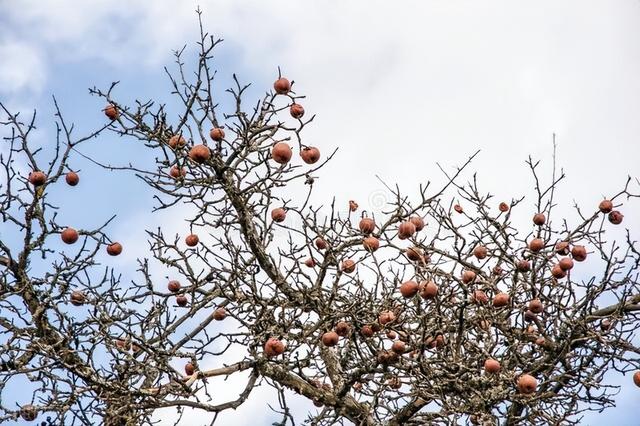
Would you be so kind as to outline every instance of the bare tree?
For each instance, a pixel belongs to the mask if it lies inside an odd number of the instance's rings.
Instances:
[[[4,142],[0,212],[2,216],[0,317],[2,393],[30,382],[22,405],[0,405],[0,420],[49,418],[49,424],[87,424],[130,425],[152,422],[154,411],[167,406],[202,410],[212,425],[223,411],[239,408],[258,384],[270,385],[278,395],[283,425],[295,423],[285,398],[287,389],[312,400],[319,409],[308,414],[308,424],[414,425],[468,422],[476,424],[578,424],[582,412],[614,406],[617,388],[603,381],[606,371],[630,372],[640,369],[640,350],[634,343],[640,304],[639,249],[628,231],[626,241],[607,241],[607,231],[622,221],[619,205],[638,196],[637,180],[629,179],[622,189],[597,206],[577,210],[581,220],[573,224],[555,216],[554,190],[565,176],[556,170],[547,185],[539,175],[537,161],[527,160],[535,186],[536,212],[522,211],[521,198],[501,203],[462,177],[475,155],[450,174],[441,188],[425,182],[414,197],[388,186],[390,201],[381,211],[365,212],[356,205],[312,205],[312,192],[317,173],[336,152],[322,158],[318,149],[304,145],[302,133],[310,121],[292,84],[282,76],[258,102],[246,105],[247,86],[234,77],[235,85],[226,91],[235,101],[233,113],[220,114],[211,60],[218,41],[204,32],[202,26],[195,68],[185,64],[183,51],[176,52],[176,71],[167,72],[180,113],[174,122],[163,106],[150,101],[127,106],[116,99],[114,88],[90,91],[107,102],[105,127],[79,138],[56,106],[57,137],[54,154],[46,159],[30,140],[36,121],[35,113],[26,121],[3,106]],[[94,159],[96,166],[134,172],[155,194],[158,208],[194,212],[185,241],[165,235],[161,229],[148,231],[152,259],[139,259],[138,281],[122,283],[116,270],[98,265],[95,256],[101,249],[117,256],[124,248],[105,233],[110,220],[91,230],[77,230],[57,220],[58,207],[48,202],[50,189],[76,180],[68,165],[72,155],[83,155],[80,145],[109,131],[147,146],[157,160],[146,168],[102,164]],[[234,375],[246,377],[245,389],[222,403],[212,403],[212,382]],[[575,262],[591,262],[602,271],[587,278],[571,272]],[[534,215],[532,226],[514,229],[511,214]],[[154,264],[170,268],[172,280],[152,276]],[[64,251],[54,249],[60,238],[69,245]],[[211,325],[224,320],[228,328]],[[200,368],[204,361],[214,369]]]

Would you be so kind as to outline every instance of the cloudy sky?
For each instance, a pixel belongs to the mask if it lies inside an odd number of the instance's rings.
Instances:
[[[319,197],[358,200],[366,206],[385,196],[376,176],[414,192],[420,182],[441,179],[436,163],[451,169],[477,150],[482,151],[473,165],[485,190],[504,200],[530,193],[533,187],[524,163],[528,155],[543,160],[543,170],[550,171],[553,133],[558,137],[557,160],[568,176],[559,194],[559,209],[569,211],[573,203],[595,206],[602,197],[620,189],[628,175],[640,175],[640,2],[636,0],[602,1],[374,1],[137,1],[0,0],[0,99],[15,110],[28,111],[36,106],[41,114],[38,141],[44,145],[51,141],[52,95],[58,97],[68,120],[74,121],[81,132],[103,124],[102,103],[88,94],[87,88],[122,81],[116,95],[125,100],[156,98],[167,100],[168,84],[161,67],[172,64],[171,51],[195,42],[198,29],[194,10],[199,2],[207,31],[226,40],[218,50],[216,65],[223,83],[235,72],[243,81],[253,82],[258,94],[270,87],[280,65],[284,74],[296,81],[297,90],[306,94],[305,109],[318,116],[306,133],[308,143],[326,152],[340,148],[334,161],[325,168],[318,183]],[[144,188],[126,176],[106,174],[77,159],[76,167],[83,169],[81,184],[73,195],[59,194],[61,204],[90,200],[91,209],[69,209],[61,214],[79,227],[93,225],[115,213],[120,216],[111,229],[131,250],[119,260],[121,268],[133,267],[136,255],[144,254],[144,228],[161,224],[178,229],[184,224],[148,214],[153,200],[140,195]],[[606,419],[622,425],[634,424],[630,417],[637,394],[629,378],[610,377],[623,385],[617,408],[600,415],[589,415],[584,424],[603,424]],[[139,150],[107,136],[87,148],[89,154],[111,162],[135,160]],[[240,413],[266,413],[267,392],[257,392]],[[269,424],[270,420],[231,413],[223,423],[233,425]],[[639,230],[638,205],[626,209],[627,226]],[[297,402],[298,413],[308,406]]]

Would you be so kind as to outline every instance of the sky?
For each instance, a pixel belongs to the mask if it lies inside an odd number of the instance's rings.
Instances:
[[[217,51],[215,62],[223,87],[235,72],[243,82],[252,82],[255,96],[269,89],[280,68],[307,97],[303,103],[308,114],[317,114],[312,126],[306,130],[306,141],[327,153],[338,147],[336,158],[321,171],[316,197],[345,203],[352,198],[373,210],[389,196],[378,178],[412,192],[427,180],[442,181],[437,162],[449,171],[480,149],[473,166],[482,187],[503,201],[533,192],[533,185],[524,162],[529,155],[542,161],[541,169],[550,174],[554,132],[557,140],[557,163],[568,175],[558,194],[558,209],[575,221],[572,204],[591,206],[620,189],[629,175],[640,176],[640,119],[640,2],[636,0],[602,1],[376,1],[182,1],[98,0],[79,2],[66,0],[0,0],[0,99],[15,111],[39,110],[40,124],[35,141],[47,147],[53,138],[52,94],[58,99],[68,120],[75,122],[79,132],[92,130],[103,123],[102,102],[88,94],[88,87],[106,88],[113,81],[121,81],[116,93],[120,100],[159,98],[170,103],[168,82],[162,68],[173,64],[172,50],[195,43],[198,31],[195,8],[200,5],[206,30],[225,40]],[[82,208],[61,209],[61,217],[79,227],[90,226],[118,214],[110,230],[126,246],[125,255],[111,262],[124,270],[135,268],[135,258],[146,254],[144,229],[161,226],[174,232],[184,232],[184,222],[164,214],[149,215],[153,201],[143,185],[129,175],[109,173],[77,158],[74,165],[81,170],[81,184],[71,193],[55,194],[61,206],[85,202]],[[585,417],[584,424],[633,424],[631,415],[637,395],[629,377],[611,376],[611,381],[623,384],[615,409]],[[87,146],[85,153],[113,163],[135,162],[145,156],[139,148],[108,134]],[[252,395],[245,407],[223,417],[225,425],[269,424],[274,418],[254,418],[253,413],[267,413],[265,401],[275,401],[265,387]],[[625,224],[636,232],[640,227],[638,202],[625,209]],[[294,398],[294,408],[299,415],[312,407]]]

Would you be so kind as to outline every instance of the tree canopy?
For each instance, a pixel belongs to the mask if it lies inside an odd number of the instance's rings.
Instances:
[[[617,388],[604,380],[606,372],[634,373],[640,368],[635,330],[640,309],[640,251],[629,230],[620,242],[607,239],[610,229],[623,223],[623,205],[639,197],[638,181],[631,178],[598,206],[575,207],[581,220],[574,223],[556,215],[555,190],[565,176],[556,169],[547,184],[536,160],[528,159],[537,211],[526,211],[520,198],[496,200],[473,178],[466,183],[460,176],[473,165],[474,153],[452,173],[441,169],[447,183],[437,186],[421,175],[420,191],[409,195],[389,183],[387,204],[375,213],[359,207],[358,202],[313,204],[311,193],[324,165],[339,151],[329,146],[308,146],[302,134],[315,117],[304,109],[304,96],[281,74],[258,102],[246,101],[247,86],[234,76],[235,85],[224,92],[214,90],[213,54],[219,41],[201,30],[197,59],[192,66],[176,51],[176,68],[169,73],[178,117],[154,101],[120,102],[116,85],[90,92],[105,102],[105,125],[79,137],[56,105],[57,138],[54,153],[46,157],[31,141],[37,118],[17,116],[2,104],[3,150],[0,204],[4,234],[0,241],[3,269],[0,287],[1,382],[3,394],[25,379],[37,385],[20,406],[0,405],[0,419],[41,420],[48,416],[51,424],[86,424],[131,425],[151,422],[157,409],[173,407],[202,410],[204,422],[213,424],[222,412],[240,407],[257,385],[266,384],[279,396],[282,425],[295,422],[285,396],[288,390],[314,401],[318,410],[308,413],[308,424],[409,425],[466,422],[477,424],[577,424],[583,411],[613,407]],[[124,283],[115,267],[99,264],[95,258],[102,249],[112,256],[126,255],[128,249],[108,235],[110,220],[87,230],[57,220],[57,211],[71,206],[51,204],[50,189],[76,185],[83,176],[71,170],[71,158],[82,154],[82,146],[110,132],[146,147],[156,160],[146,168],[108,165],[93,159],[96,168],[134,174],[148,185],[160,209],[191,213],[183,236],[166,235],[162,229],[147,229],[150,256],[138,260],[137,280]],[[246,378],[244,390],[219,404],[210,397],[233,374]],[[221,114],[217,104],[225,92],[234,99],[234,113]],[[171,277],[157,277],[151,271],[155,263],[170,269]],[[532,217],[530,226],[515,227],[514,215]],[[640,372],[626,382],[640,386]]]

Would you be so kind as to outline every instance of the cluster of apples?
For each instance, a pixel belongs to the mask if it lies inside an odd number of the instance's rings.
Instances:
[[[378,352],[376,359],[381,365],[390,365],[399,361],[400,357],[408,351],[406,342],[402,339],[395,340],[399,337],[396,332],[389,327],[386,332],[386,337],[392,341],[391,346],[389,350],[383,349]],[[387,327],[392,326],[397,319],[396,313],[391,310],[384,310],[379,315],[377,321],[362,326],[359,333],[365,338],[370,338]],[[347,321],[339,321],[332,330],[327,331],[322,334],[320,340],[323,345],[327,347],[333,347],[337,345],[340,339],[349,336],[352,330],[352,326]],[[443,347],[445,342],[443,335],[439,333],[437,336],[428,338],[426,342],[427,346],[432,349],[438,349]],[[397,389],[401,387],[402,383],[396,376],[388,380],[387,385],[393,389]],[[528,379],[527,375],[523,375],[519,381],[519,389],[528,389]],[[361,385],[355,384],[353,388],[357,391],[361,390]],[[490,369],[495,368],[495,364],[488,363]],[[417,351],[412,351],[411,356],[417,356]]]
[[[587,259],[587,248],[582,245],[570,245],[569,241],[561,241],[555,245],[554,250],[557,255],[564,256],[551,269],[552,276],[557,279],[564,278],[574,266],[574,260],[581,263]],[[615,225],[620,224],[623,217],[622,213],[613,209],[613,202],[605,199],[598,206],[601,213],[608,214],[608,220]],[[522,393],[527,394],[535,392],[537,385],[537,380],[529,374],[522,374],[517,381],[518,390]],[[530,322],[535,320],[537,315],[545,311],[542,303],[538,298],[530,301],[524,315],[525,321]],[[412,281],[407,281],[400,288],[401,295],[408,298],[412,297],[417,293],[419,288],[418,284]],[[499,292],[495,295],[492,303],[494,307],[499,308],[509,305],[510,301],[509,295],[503,292]],[[542,238],[534,238],[527,245],[531,253],[540,253],[547,245]],[[485,371],[490,374],[494,374],[500,371],[500,363],[492,357],[485,361]],[[471,294],[472,301],[482,304],[490,300],[482,290],[476,290]],[[472,284],[476,278],[476,273],[470,269],[462,272],[461,281],[466,284]],[[479,261],[488,256],[488,249],[484,246],[480,245],[475,247],[472,253]],[[520,272],[528,272],[531,267],[529,261],[525,259],[519,259],[516,264],[516,270]],[[536,213],[533,217],[533,223],[537,226],[542,226],[547,222],[544,213]],[[509,205],[503,202],[498,207],[502,213],[509,211]],[[634,375],[634,383],[640,387],[640,371]],[[535,342],[539,345],[544,345],[546,340],[542,337],[538,337]],[[492,272],[499,276],[503,271],[497,265]],[[453,209],[459,213],[463,212],[462,207],[456,203]],[[603,324],[603,328],[611,328],[611,323]]]
[[[290,146],[284,142],[277,142],[272,148],[271,157],[277,164],[285,165],[291,160],[293,152]],[[320,152],[318,148],[310,146],[306,146],[301,149],[300,155],[303,161],[308,164],[315,164],[320,158]],[[291,89],[291,83],[287,78],[281,77],[274,82],[273,87],[277,95],[287,95]],[[296,119],[300,119],[304,114],[304,107],[294,101],[290,106],[289,111],[291,116]]]
[[[188,157],[197,164],[202,164],[209,160],[211,156],[211,151],[209,147],[203,144],[197,144],[189,149]],[[180,134],[175,134],[170,137],[167,143],[170,148],[175,151],[182,149],[187,145],[186,139]],[[105,115],[111,120],[117,120],[120,114],[117,106],[110,104],[104,109]],[[225,136],[225,131],[221,128],[217,127],[210,130],[209,135],[213,141],[219,142],[223,140]],[[169,174],[172,178],[177,179],[186,176],[186,168],[180,168],[174,165],[169,169]]]
[[[560,256],[564,256],[556,264],[552,266],[551,273],[554,278],[559,279],[566,277],[569,272],[574,266],[574,261],[581,262],[585,261],[587,257],[587,250],[585,246],[581,245],[576,245],[570,246],[570,241],[560,241],[554,246],[555,253]],[[605,199],[599,203],[598,209],[602,213],[607,214],[608,221],[615,225],[622,223],[623,215],[619,210],[613,210],[614,206],[611,200]],[[531,253],[539,253],[548,245],[542,238],[534,238],[528,244],[528,248]],[[546,216],[542,213],[536,213],[533,217],[533,223],[538,226],[543,226],[546,222]],[[522,272],[528,271],[531,268],[527,260],[520,260],[516,265],[518,270]],[[571,257],[568,257],[570,253]]]
[[[537,388],[537,379],[531,375],[526,373],[519,376],[516,383],[517,388],[520,393],[525,394],[531,394],[535,392]],[[488,358],[484,363],[484,369],[487,374],[492,375],[498,374],[501,370],[501,366],[500,362],[492,358]]]
[[[380,241],[378,237],[374,235],[377,226],[375,220],[369,217],[362,217],[358,224],[358,228],[363,235],[362,244],[366,251],[371,252],[377,251],[380,247]],[[421,231],[426,225],[423,218],[416,216],[411,216],[406,222],[402,222],[399,226],[398,231],[399,238],[404,240],[411,237],[417,232]],[[405,250],[405,254],[410,261],[428,263],[429,257],[418,247],[410,247]],[[340,269],[343,273],[350,274],[356,270],[356,263],[353,259],[347,258],[342,261]],[[284,220],[286,216],[286,211],[282,208],[277,208],[272,211],[272,219],[276,222],[280,222]],[[324,250],[328,247],[328,243],[323,237],[317,237],[314,243],[318,250]],[[425,291],[426,298],[435,297],[433,284]],[[308,267],[314,267],[316,263],[313,258],[306,258],[304,264]],[[350,199],[349,204],[350,211],[355,212],[358,208],[358,204],[354,201]]]
[[[585,261],[587,257],[587,250],[585,246],[576,244],[571,246],[569,241],[560,241],[555,244],[554,250],[557,255],[561,256],[560,260],[552,266],[551,273],[554,278],[559,279],[565,278],[567,274],[574,266],[574,261],[581,262]],[[599,205],[600,212],[608,214],[608,218],[611,223],[616,225],[622,222],[623,214],[617,210],[613,210],[613,203],[609,200],[603,200]],[[542,238],[534,238],[526,244],[529,252],[533,255],[542,251],[549,246]],[[529,260],[525,259],[518,259],[515,265],[516,270],[523,273],[531,270],[531,265]],[[474,248],[472,253],[479,260],[485,259],[488,255],[488,250],[486,246],[479,245]],[[462,272],[461,281],[466,284],[474,282],[476,278],[475,272],[470,270],[466,270]],[[533,223],[537,226],[543,226],[546,222],[546,216],[542,213],[536,213],[532,219]],[[509,206],[504,202],[499,205],[500,212],[508,212]],[[503,271],[500,266],[496,266],[493,270],[494,275],[501,275]],[[500,298],[504,300],[504,296],[500,295]],[[497,302],[501,304],[504,302]]]
[[[186,295],[182,293],[180,293],[181,289],[181,285],[179,281],[175,280],[170,280],[167,285],[168,290],[172,293],[176,294],[176,304],[181,307],[185,307],[188,303],[188,299]]]
[[[190,148],[188,156],[192,161],[198,164],[204,163],[210,159],[211,155],[211,151],[209,147],[203,144],[196,144]],[[185,147],[187,143],[186,139],[181,135],[177,135],[170,136],[168,143],[170,148],[175,151],[179,150]],[[209,134],[212,140],[218,142],[223,141],[225,135],[224,129],[216,127],[210,130]],[[174,165],[170,171],[170,175],[175,178],[186,175],[186,171],[183,169],[179,169]]]
[[[37,189],[43,187],[47,182],[47,176],[43,171],[37,170],[29,173],[27,181]],[[71,227],[67,227],[61,231],[60,236],[63,242],[70,245],[76,243],[79,238],[79,234],[77,230]],[[72,291],[70,298],[70,302],[76,306],[80,306],[85,303],[86,297],[82,291]],[[109,255],[114,256],[121,254],[123,247],[119,242],[113,242],[107,245],[106,250]],[[65,174],[65,180],[68,185],[74,187],[79,183],[80,178],[77,172],[70,171]],[[109,116],[113,115],[114,109],[105,108],[105,114]]]
[[[350,324],[344,321],[339,321],[336,325],[333,330],[328,331],[322,334],[321,339],[322,342],[325,346],[332,347],[337,345],[340,337],[345,337],[349,335],[351,331],[351,327]]]
[[[615,225],[618,225],[622,223],[624,216],[619,210],[614,210],[614,206],[611,200],[606,199],[601,201],[599,205],[599,211],[604,214],[606,214],[609,222]],[[613,327],[613,323],[609,320],[604,319],[600,324],[602,331],[607,331]],[[636,371],[633,376],[633,381],[636,386],[640,387],[640,371]]]
[[[555,253],[563,257],[552,268],[552,275],[557,279],[562,278],[574,267],[574,261],[583,262],[587,257],[587,249],[581,245],[571,245],[566,241],[561,241],[554,246]],[[405,298],[411,298],[419,294],[425,299],[433,299],[437,294],[439,286],[431,280],[425,280],[419,284],[413,280],[403,282],[399,289],[401,295]],[[364,235],[363,245],[367,251],[374,252],[380,247],[380,240],[373,235],[377,226],[373,218],[364,217],[360,221],[358,227]],[[424,219],[415,215],[398,225],[398,237],[403,240],[411,238],[425,227]],[[349,334],[352,326],[341,320],[334,329],[321,334],[321,343],[328,347],[336,346],[340,338]],[[362,326],[361,333],[364,337],[371,337],[386,324],[395,320],[395,315],[391,310],[381,313],[377,323]],[[393,342],[391,351],[382,351],[378,357],[379,362],[386,364],[395,362],[406,350],[406,344],[401,339]],[[529,374],[523,374],[518,377],[516,385],[519,392],[525,394],[534,393],[537,387],[537,379]],[[537,315],[545,311],[542,303],[538,298],[530,301],[525,312],[525,320],[529,322],[534,321]],[[621,224],[622,214],[614,210],[611,201],[605,200],[599,204],[600,212],[609,214],[609,221],[614,224]],[[412,261],[429,262],[429,256],[418,247],[411,247],[405,250],[405,255]],[[492,304],[496,309],[510,305],[510,295],[500,291],[493,297]],[[489,374],[497,374],[501,368],[500,362],[490,357],[484,364],[484,369]],[[527,244],[531,253],[538,253],[546,247],[545,241],[536,237]],[[477,304],[489,303],[489,298],[483,290],[473,290],[471,300]],[[464,270],[460,278],[463,284],[473,284],[478,276],[473,270]],[[487,247],[478,244],[471,253],[479,260],[485,259],[489,254]],[[516,262],[516,269],[521,272],[528,272],[531,267],[528,260],[522,259]],[[347,258],[342,265],[343,272],[353,272],[356,263]],[[541,226],[546,223],[546,217],[541,213],[536,213],[533,218],[534,225]],[[444,337],[440,335],[432,339],[429,346],[436,348],[444,344]],[[316,247],[321,250],[326,248],[328,244],[323,238],[319,237],[315,240]],[[284,219],[284,211],[275,210],[272,216],[274,220]],[[498,207],[501,212],[507,212],[511,207],[502,201]],[[315,267],[315,262],[311,257],[304,262],[307,267]],[[357,211],[357,203],[350,201],[350,211]],[[453,209],[459,213],[463,212],[462,207],[456,203]],[[493,269],[494,274],[501,274],[503,270],[498,266]],[[390,330],[386,336],[395,340],[395,332]],[[540,345],[544,345],[544,338],[540,337],[535,342]],[[640,371],[634,377],[640,384]]]
[[[175,280],[170,280],[167,285],[168,289],[172,293],[176,294],[176,304],[181,307],[185,307],[188,303],[188,299],[186,295],[180,293],[181,289],[181,285],[179,281]],[[185,244],[190,247],[196,247],[199,243],[199,238],[197,234],[190,234],[185,237]],[[222,307],[221,310],[217,310],[214,313],[214,319],[219,320],[223,320],[226,316],[226,312]]]
[[[622,223],[624,215],[618,210],[614,210],[614,206],[611,200],[606,199],[601,201],[599,205],[599,209],[601,213],[606,214],[609,222],[615,225],[618,225]]]
[[[190,159],[199,164],[206,162],[210,158],[211,154],[210,150],[206,145],[198,144],[191,148],[188,155]],[[178,150],[186,146],[186,139],[181,135],[177,134],[170,137],[168,144],[171,149]],[[116,120],[119,116],[119,111],[116,105],[110,104],[104,109],[105,115],[111,120]],[[225,136],[225,131],[221,128],[214,128],[209,132],[210,136],[213,140],[218,142],[223,140]],[[177,168],[176,166],[173,166],[170,171],[170,175],[175,178],[186,175],[186,170]]]
[[[35,187],[40,187],[44,185],[47,181],[47,177],[45,173],[41,171],[37,170],[29,173],[28,177],[28,181]],[[65,182],[70,186],[76,186],[79,182],[79,176],[76,172],[70,171],[65,175]]]

